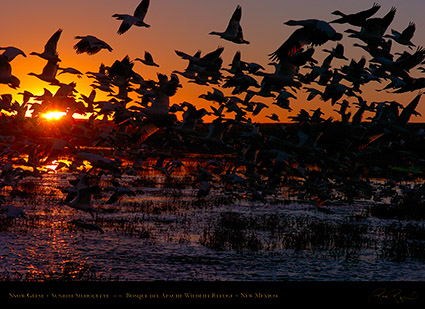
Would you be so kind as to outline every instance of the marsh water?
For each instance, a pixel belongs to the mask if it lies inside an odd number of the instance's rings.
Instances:
[[[115,203],[106,203],[112,193],[106,190],[93,196],[93,204],[100,211],[95,216],[70,208],[62,203],[65,195],[62,191],[74,175],[66,173],[50,173],[38,178],[25,178],[13,193],[4,188],[3,195],[7,197],[7,203],[24,209],[26,217],[11,220],[2,218],[0,230],[0,276],[3,281],[90,280],[147,281],[161,280],[186,281],[280,281],[284,280],[315,281],[383,281],[424,281],[425,277],[423,270],[425,259],[424,226],[422,221],[405,221],[377,218],[370,214],[371,201],[351,204],[330,204],[320,208],[310,203],[293,199],[283,193],[260,201],[247,201],[225,192],[213,189],[207,197],[196,198],[196,189],[183,184],[183,179],[176,178],[165,186],[160,184],[164,180],[153,175],[149,182],[143,182],[136,176],[122,176],[121,183],[134,191],[135,196],[125,196]],[[78,219],[90,225],[91,229],[72,224]],[[106,188],[111,179],[104,175],[102,182]],[[417,233],[409,233],[413,229]]]

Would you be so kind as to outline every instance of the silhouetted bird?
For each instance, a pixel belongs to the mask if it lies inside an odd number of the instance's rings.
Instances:
[[[95,36],[88,35],[86,36],[76,36],[75,39],[79,39],[79,41],[74,45],[74,49],[75,49],[77,54],[88,53],[86,54],[92,55],[96,54],[103,49],[105,49],[111,52],[113,50],[111,46],[105,42],[95,37]]]
[[[240,5],[238,5],[235,10],[233,14],[225,31],[223,32],[219,32],[213,31],[208,34],[213,35],[217,35],[226,40],[239,44],[249,44],[250,42],[245,40],[243,37],[243,33],[241,25],[240,25],[242,10]]]
[[[199,98],[202,98],[206,100],[216,102],[220,104],[224,103],[228,100],[227,99],[222,91],[218,89],[213,87],[213,91],[209,91],[205,94],[203,94],[199,95]]]
[[[106,203],[107,204],[112,204],[118,201],[121,197],[125,195],[130,196],[134,196],[136,195],[134,191],[128,188],[121,185],[118,181],[114,180],[113,179],[112,184],[113,186],[108,187],[104,190],[108,191],[112,191],[114,192],[110,197]]]
[[[276,113],[272,113],[272,115],[267,115],[266,117],[274,121],[278,121],[276,122],[280,121],[280,120],[277,114]]]
[[[416,109],[420,101],[422,94],[422,92],[421,92],[405,107],[404,107],[399,116],[396,123],[402,127],[405,127],[409,121],[412,115],[418,114],[415,109]]]
[[[58,29],[49,39],[45,45],[44,47],[44,51],[41,53],[35,52],[31,52],[30,55],[35,55],[49,61],[53,61],[57,62],[60,61],[58,52],[57,51],[57,47],[58,41],[62,33],[62,29]]]
[[[367,19],[365,23],[361,27],[360,31],[352,30],[354,29],[349,29],[345,30],[346,33],[350,33],[349,37],[357,38],[361,40],[371,46],[381,46],[384,42],[383,37],[390,24],[391,24],[395,16],[396,8],[392,7],[390,11],[382,18],[373,18]]]
[[[146,65],[151,66],[159,67],[159,65],[154,61],[152,56],[149,52],[145,51],[144,58],[144,59],[139,58],[135,58],[135,61],[139,61]]]
[[[82,72],[74,68],[69,67],[67,68],[60,68],[59,66],[58,70],[62,71],[56,75],[65,74],[73,74],[77,76],[79,78],[81,78],[83,74]]]
[[[290,20],[284,23],[287,25],[294,26],[302,26],[302,28],[295,30],[283,44],[274,52],[270,56],[270,60],[282,60],[298,52],[306,45],[321,46],[330,40],[333,41],[338,41],[342,39],[342,34],[335,31],[335,29],[328,23],[324,21],[315,19],[309,19],[300,21]]]
[[[123,34],[129,30],[132,26],[145,27],[150,27],[150,25],[146,24],[144,21],[145,17],[147,13],[150,1],[148,0],[142,0],[141,2],[135,10],[133,15],[125,14],[115,14],[111,17],[115,17],[118,20],[122,20],[122,22],[119,28],[118,33],[119,35]]]
[[[92,204],[92,195],[96,193],[100,193],[100,187],[96,186],[92,186],[94,187],[88,187],[77,190],[76,198],[69,202],[65,201],[64,204],[72,208],[90,213],[91,216],[94,217],[94,213],[97,213],[98,211]]]
[[[337,43],[336,47],[331,50],[324,49],[323,51],[330,53],[330,56],[331,54],[333,58],[343,59],[344,60],[348,60],[348,58],[344,56],[344,47],[341,43]]]
[[[408,26],[401,32],[399,32],[393,29],[391,30],[392,34],[390,35],[385,35],[384,37],[392,38],[393,40],[402,45],[408,46],[410,49],[416,45],[411,42],[416,29],[415,23],[411,22],[410,22]]]
[[[342,24],[347,23],[351,25],[356,26],[362,27],[365,23],[367,19],[373,16],[379,10],[381,6],[378,4],[374,3],[372,7],[369,9],[361,11],[356,13],[346,14],[338,10],[332,12],[333,15],[337,15],[341,16],[341,17],[337,19],[330,22],[331,23],[337,23]]]
[[[43,69],[42,73],[41,74],[37,74],[32,72],[27,74],[30,75],[35,76],[41,80],[49,83],[53,85],[57,85],[60,83],[59,82],[56,78],[57,73],[59,66],[57,60],[49,60],[48,62]]]

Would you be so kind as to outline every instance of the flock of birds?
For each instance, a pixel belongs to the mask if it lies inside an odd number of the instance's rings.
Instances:
[[[148,66],[159,67],[149,52],[133,61],[127,56],[109,66],[101,64],[98,71],[84,73],[93,81],[91,94],[76,96],[76,83],[64,84],[58,80],[60,74],[74,74],[79,77],[85,74],[76,69],[63,67],[57,49],[62,30],[55,32],[46,43],[43,51],[29,53],[45,60],[46,64],[41,74],[29,73],[58,89],[54,94],[46,88],[41,96],[22,91],[23,100],[20,104],[8,94],[1,95],[0,109],[8,113],[1,116],[0,140],[2,161],[1,187],[17,188],[21,180],[28,176],[40,176],[41,167],[66,156],[73,164],[61,164],[55,168],[72,171],[78,175],[63,192],[67,195],[62,204],[94,214],[97,210],[92,203],[92,196],[103,190],[113,193],[107,203],[115,203],[124,195],[135,195],[130,189],[121,185],[119,179],[123,174],[136,175],[141,171],[154,170],[168,177],[184,165],[181,158],[187,155],[196,161],[195,153],[205,154],[190,173],[199,199],[209,195],[212,188],[220,188],[235,197],[261,200],[270,195],[277,195],[279,186],[289,187],[292,194],[320,205],[330,200],[352,201],[377,195],[368,177],[386,177],[391,187],[396,180],[422,176],[425,129],[407,126],[420,102],[425,78],[415,78],[411,72],[415,69],[425,71],[425,49],[412,43],[416,25],[412,22],[402,31],[391,30],[391,34],[387,34],[396,12],[395,7],[382,17],[373,17],[381,8],[375,3],[370,9],[354,13],[331,12],[339,18],[328,22],[316,19],[290,20],[284,23],[297,29],[269,56],[275,72],[267,72],[261,64],[242,60],[241,52],[236,52],[229,67],[223,66],[223,46],[203,55],[200,50],[193,54],[176,50],[176,55],[188,64],[184,71],[175,70],[169,76],[158,73],[157,80],[147,80],[133,70],[135,60]],[[267,98],[284,111],[292,111],[291,101],[296,100],[300,89],[308,94],[307,102],[317,97],[335,107],[342,119],[324,118],[321,109],[301,109],[298,114],[290,117],[293,123],[281,124],[277,113],[266,116],[277,123],[270,127],[252,122],[252,118],[271,106],[261,99]],[[210,111],[187,102],[170,104],[170,99],[182,86],[180,78],[211,88],[198,98],[211,102]],[[408,93],[419,90],[407,105],[396,101],[368,102],[362,95],[362,87],[373,82],[389,82],[381,91]],[[19,87],[19,79],[12,74],[11,62],[18,56],[27,56],[17,47],[4,47],[0,56],[0,83],[15,89]],[[148,12],[149,0],[143,0],[132,14],[113,14],[121,23],[117,33],[122,35],[136,27],[151,27],[144,21]],[[251,44],[244,37],[241,24],[242,8],[237,6],[224,32],[209,32],[235,44]],[[112,46],[93,36],[78,36],[74,48],[77,54],[85,53],[92,55],[104,50],[111,52]],[[336,23],[358,28],[344,30],[347,36],[356,40],[354,46],[363,49],[369,57],[349,60],[344,54],[343,35],[333,28]],[[52,110],[68,113],[57,125],[57,129],[47,137],[40,126],[42,114]],[[335,48],[322,50],[329,55],[320,63],[314,59],[316,49],[326,43],[335,44]],[[113,186],[106,188],[99,187],[100,177],[106,174],[114,175]],[[9,205],[2,205],[9,217],[21,216],[22,212]],[[96,101],[97,91],[108,93],[111,100]],[[90,116],[86,122],[76,121],[71,116],[76,113]],[[108,147],[112,150],[110,156],[94,151],[95,147]],[[391,48],[394,43],[408,50],[393,54]],[[80,170],[84,161],[89,161],[92,168]],[[335,59],[345,62],[340,68],[333,66]],[[213,117],[211,123],[204,123],[203,118],[208,115]],[[349,107],[357,106],[357,110],[352,116]],[[32,171],[20,168],[17,164],[29,166]],[[231,95],[224,95],[224,89],[231,91]],[[129,96],[137,94],[137,102]],[[154,157],[156,164],[149,163]]]

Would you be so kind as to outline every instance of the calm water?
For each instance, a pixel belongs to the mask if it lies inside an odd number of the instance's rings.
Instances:
[[[112,192],[105,191],[94,196],[94,204],[100,211],[96,219],[85,213],[60,204],[64,196],[60,189],[68,186],[69,174],[46,176],[42,179],[28,179],[23,181],[18,189],[21,193],[12,198],[7,197],[7,203],[22,207],[27,217],[15,219],[12,223],[2,218],[0,253],[0,275],[3,280],[45,280],[55,278],[66,280],[77,280],[81,279],[146,281],[157,280],[253,281],[316,280],[321,281],[392,280],[425,281],[424,260],[420,255],[407,255],[400,259],[388,258],[388,252],[398,247],[391,247],[396,240],[384,234],[385,227],[395,223],[390,220],[381,220],[367,215],[367,204],[354,206],[342,205],[328,206],[332,213],[319,212],[313,205],[295,203],[233,201],[213,191],[208,199],[196,200],[196,190],[189,188],[177,188],[169,189],[135,186],[135,178],[127,177],[122,183],[135,190],[137,196],[125,197],[115,204],[105,204]],[[335,230],[341,222],[349,222],[349,227],[361,227],[360,240],[353,240],[353,247],[346,243],[338,244],[339,229]],[[69,221],[79,219],[102,228],[103,232],[75,227]],[[256,241],[238,247],[237,240],[230,240],[236,235],[243,241],[250,239]],[[321,235],[328,240],[315,239]],[[104,185],[108,184],[109,179],[104,178]],[[220,239],[224,240],[224,245],[220,247]],[[226,220],[235,226],[226,225]],[[312,225],[317,229],[307,230]],[[10,194],[4,190],[3,195]]]

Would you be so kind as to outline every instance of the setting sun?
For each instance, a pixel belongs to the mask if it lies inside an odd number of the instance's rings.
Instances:
[[[67,114],[64,112],[49,112],[44,114],[43,113],[42,117],[48,120],[55,120],[59,119],[65,115]]]

